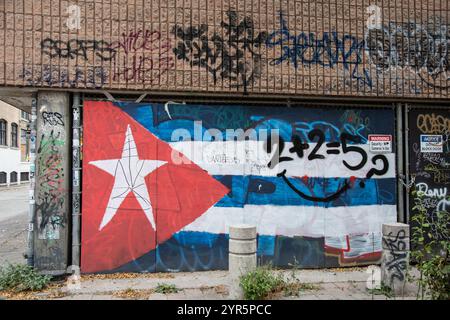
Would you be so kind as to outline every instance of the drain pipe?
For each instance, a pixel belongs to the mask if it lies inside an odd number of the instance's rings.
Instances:
[[[35,213],[35,183],[36,151],[36,130],[37,108],[37,101],[36,97],[32,97],[31,114],[31,120],[27,134],[29,135],[30,147],[30,176],[29,199],[28,228],[27,251],[24,256],[27,260],[27,265],[33,267],[34,267],[34,235]]]
[[[80,199],[81,191],[81,169],[80,165],[81,161],[80,138],[81,124],[81,114],[80,93],[73,93],[73,103],[72,110],[73,114],[72,123],[72,128],[73,132],[72,139],[72,264],[72,268],[71,273],[75,269],[79,270],[80,262],[80,251],[81,247],[80,238],[80,230],[81,212],[80,207],[81,203]]]
[[[402,111],[403,105],[399,103],[395,105],[396,111],[396,146],[397,156],[397,194],[398,214],[397,221],[399,222],[406,223],[406,219],[404,197],[404,187],[403,180],[405,176],[404,163],[404,157],[405,153],[403,140],[404,142],[403,131],[404,127],[403,122],[403,115]]]
[[[408,187],[406,191],[406,202],[405,219],[404,223],[409,224],[410,222],[410,189],[414,183],[416,176],[410,177],[409,150],[409,145],[410,141],[409,136],[410,131],[409,124],[409,112],[410,108],[409,104],[405,104],[405,110],[403,114],[404,132],[404,144],[405,162],[404,166],[406,179],[405,178],[405,182]]]

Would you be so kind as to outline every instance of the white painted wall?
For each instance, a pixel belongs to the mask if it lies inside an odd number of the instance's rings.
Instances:
[[[7,172],[7,185],[11,184],[10,183],[10,173],[14,171],[17,172],[18,177],[18,181],[20,184],[20,172],[30,172],[30,164],[27,162],[21,162],[20,155],[20,149],[16,148],[12,148],[0,146],[0,172]],[[27,183],[29,181],[24,181]]]
[[[7,181],[6,186],[10,185],[11,172],[17,172],[17,184],[28,183],[29,181],[20,182],[20,172],[30,172],[30,162],[21,162],[21,152],[20,148],[21,138],[21,131],[26,125],[26,120],[21,119],[21,111],[18,109],[0,100],[0,119],[5,119],[7,122],[7,146],[0,145],[0,172],[7,172]],[[18,147],[11,147],[11,123],[14,123],[18,124]],[[5,186],[5,184],[0,184],[0,186]]]

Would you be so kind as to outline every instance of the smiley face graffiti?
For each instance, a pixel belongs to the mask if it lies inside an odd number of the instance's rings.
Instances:
[[[333,142],[325,143],[326,138],[324,132],[319,129],[313,129],[308,134],[308,138],[312,144],[315,140],[315,146],[307,157],[308,161],[318,161],[326,159],[326,155],[320,153],[322,146],[325,144],[327,155],[345,155],[356,154],[360,156],[360,161],[353,165],[344,159],[341,163],[349,170],[354,171],[358,171],[363,169],[369,161],[369,157],[366,150],[357,145],[363,141],[360,136],[350,134],[346,132],[340,133],[339,142]],[[314,195],[309,195],[299,190],[288,177],[288,169],[283,169],[277,175],[298,195],[304,199],[316,202],[330,202],[336,200],[348,190],[355,187],[356,176],[352,176],[340,183],[336,191],[329,195],[322,197],[318,197]],[[275,151],[267,166],[272,169],[284,162],[294,161],[294,158],[283,154],[287,145],[281,136],[275,136],[275,140],[269,137],[265,144],[265,151],[270,154]],[[365,179],[369,179],[375,176],[383,176],[389,171],[389,162],[386,156],[382,154],[378,154],[373,156],[370,160],[374,167],[370,168],[365,175]],[[292,135],[292,147],[287,150],[289,155],[294,155],[299,159],[305,158],[305,150],[310,150],[310,144],[302,141],[301,137],[297,135]],[[362,178],[359,184],[360,188],[365,188],[365,182]],[[308,177],[303,176],[302,180],[307,183]],[[376,167],[381,162],[381,168]]]

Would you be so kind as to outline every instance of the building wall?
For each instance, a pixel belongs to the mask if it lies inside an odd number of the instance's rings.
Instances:
[[[210,98],[214,96],[238,97],[248,104],[246,97],[259,96],[283,98],[294,97],[322,98],[341,97],[357,102],[363,98],[384,98],[386,102],[413,100],[429,103],[449,100],[450,26],[450,2],[440,0],[286,0],[229,0],[5,0],[0,2],[0,87],[31,88],[39,90],[56,89],[99,93],[99,89],[127,93],[137,90],[155,93],[166,93],[170,101],[176,95]],[[216,237],[207,237],[209,242],[201,242],[202,237],[193,237],[191,233],[207,231],[211,225],[199,223],[182,234],[172,233],[187,225],[187,221],[166,221],[171,228],[161,228],[165,243],[146,236],[147,223],[140,223],[138,232],[109,234],[92,241],[84,242],[82,249],[84,271],[127,270],[162,270],[222,268],[226,249],[226,230],[222,228]],[[65,133],[68,129],[53,112],[69,116],[69,100],[65,98],[56,111],[37,108],[37,162],[44,158],[37,170],[36,202],[39,224],[37,236],[37,267],[49,270],[61,270],[67,260],[68,235],[69,199],[61,197],[58,190],[66,190],[71,177],[69,165],[64,161],[64,175],[60,174],[61,161],[70,159],[68,135],[57,136],[51,128],[56,126]],[[260,254],[282,265],[288,263],[292,252],[301,252],[303,266],[335,266],[376,262],[379,258],[379,231],[342,229],[332,236],[310,237],[309,233],[270,232],[271,238],[259,238]],[[357,213],[362,225],[379,227],[382,221],[395,218],[395,196],[391,188],[397,181],[393,175],[389,187],[380,186],[381,194],[366,192],[360,193],[380,206],[390,205],[390,210],[383,211],[387,219],[371,220],[381,216],[372,208]],[[239,113],[244,107],[231,110],[229,105],[206,114],[197,114],[199,120],[218,116],[225,123],[241,120],[252,122],[254,114]],[[317,112],[320,117],[313,120],[347,128],[343,112],[338,118]],[[83,170],[83,198],[88,188],[105,188]],[[122,133],[112,132],[104,145],[95,140],[88,149],[100,150],[116,139],[123,141]],[[258,194],[242,187],[236,199],[226,194],[227,203],[247,205],[241,195]],[[83,226],[84,240],[96,235],[101,220]],[[319,167],[310,185],[320,185],[321,172],[342,173],[333,167]],[[362,105],[346,122],[361,121],[352,134],[358,135],[359,125],[367,125],[357,113],[366,109]],[[335,182],[324,181],[329,188],[345,178],[353,184],[357,178],[350,175],[338,175]],[[299,113],[291,118],[302,124],[301,131],[312,126]],[[369,117],[371,129],[384,125],[388,120]],[[234,188],[234,179],[216,177],[224,187]],[[344,217],[335,222],[360,227]],[[94,201],[108,201],[104,189]],[[111,251],[118,247],[123,250],[116,260]],[[83,209],[83,223],[89,222],[86,218],[93,212]],[[104,126],[109,130],[120,123],[111,121]],[[370,158],[373,164],[384,165],[380,158]],[[105,119],[87,117],[88,121],[99,123]],[[349,107],[335,103],[334,107],[352,111]],[[373,168],[367,168],[364,174],[380,172]],[[167,107],[158,106],[160,117]],[[42,139],[51,141],[39,149]],[[378,114],[391,114],[380,107]],[[54,189],[48,179],[57,179]],[[380,181],[366,177],[372,185]],[[396,168],[392,160],[389,175]],[[105,154],[117,152],[112,146]],[[116,245],[112,239],[126,240]],[[222,225],[213,219],[211,226]],[[53,246],[53,240],[59,240],[58,246]],[[186,116],[195,111],[185,110]],[[83,200],[83,207],[91,203]]]
[[[448,98],[450,84],[449,72],[450,41],[449,18],[450,2],[440,0],[395,0],[388,1],[342,0],[290,0],[274,1],[260,0],[232,1],[210,0],[170,1],[118,0],[88,1],[7,0],[0,2],[0,86],[18,86],[93,89],[98,88],[124,90],[150,89],[154,91],[205,92],[264,94],[309,95],[435,98]]]
[[[0,119],[3,119],[7,121],[7,146],[0,145],[0,172],[6,172],[7,176],[7,186],[11,185],[11,172],[17,172],[17,184],[23,183],[27,183],[29,179],[21,181],[21,173],[24,172],[29,173],[30,169],[29,158],[24,158],[21,154],[21,129],[25,129],[28,122],[28,120],[22,118],[20,110],[0,100]],[[18,125],[18,147],[13,147],[11,143],[11,124],[14,123]]]

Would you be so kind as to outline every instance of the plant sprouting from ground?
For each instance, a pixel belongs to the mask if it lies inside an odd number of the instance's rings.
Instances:
[[[414,213],[411,219],[412,226],[411,249],[411,257],[413,261],[417,263],[417,268],[420,274],[420,278],[418,279],[419,289],[417,297],[423,299],[426,293],[429,293],[432,299],[450,299],[450,266],[448,262],[450,250],[450,242],[448,237],[450,222],[450,216],[449,212],[443,211],[438,211],[433,219],[430,219],[428,211],[423,202],[423,194],[419,192],[415,191],[411,194],[414,196],[415,204],[413,208]],[[448,197],[445,201],[450,201]]]
[[[252,271],[240,277],[240,285],[244,293],[244,299],[251,300],[256,300],[269,299],[278,293],[283,292],[285,296],[298,296],[302,290],[316,290],[320,289],[320,286],[314,284],[304,283],[300,282],[296,277],[296,271],[300,268],[294,256],[294,264],[288,264],[293,268],[290,276],[285,279],[281,271],[277,276],[274,270],[270,264],[258,267],[253,271]]]
[[[179,290],[175,285],[171,284],[166,284],[158,283],[158,284],[155,290],[156,293],[167,294],[173,293],[177,293]]]
[[[368,289],[368,292],[373,295],[383,295],[387,297],[387,298],[391,298],[395,297],[395,296],[391,288],[390,287],[383,284],[381,284],[379,288]]]
[[[271,294],[279,291],[283,288],[284,282],[281,275],[276,276],[273,272],[270,266],[261,266],[250,272],[240,277],[240,285],[243,290],[244,294],[244,298],[248,300],[260,300],[265,299]]]
[[[44,289],[50,283],[51,277],[46,275],[42,275],[37,272],[33,267],[27,265],[19,264],[11,264],[6,267],[0,269],[0,290],[7,290],[15,292],[32,291],[36,291]]]

